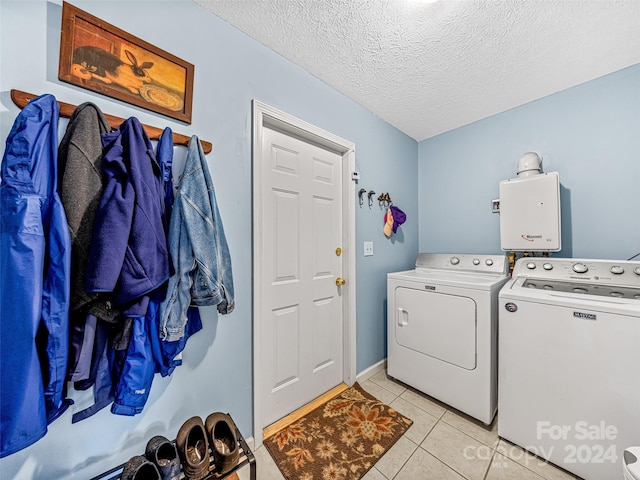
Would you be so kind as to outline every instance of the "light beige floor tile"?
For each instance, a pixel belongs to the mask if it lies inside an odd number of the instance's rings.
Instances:
[[[464,477],[459,474],[439,460],[421,448],[418,448],[393,480],[464,480]]]
[[[261,445],[258,449],[253,451],[256,461],[257,480],[284,480],[284,476],[283,476],[273,460],[273,459],[265,447]],[[238,471],[239,480],[250,480],[250,469],[246,467]]]
[[[387,480],[385,476],[378,470],[374,467],[373,466],[362,478],[362,480]]]
[[[370,380],[366,380],[366,381],[360,384],[363,389],[381,401],[388,405],[395,399],[398,395],[375,383]]]
[[[401,394],[407,389],[404,386],[389,379],[386,374],[386,370],[382,370],[368,379],[397,395]]]
[[[578,477],[565,471],[551,463],[524,450],[518,446],[502,439],[500,441],[497,447],[497,451],[503,455],[533,471],[547,480],[572,480],[580,477]]]
[[[499,440],[497,432],[497,417],[490,426],[487,426],[481,422],[467,415],[449,410],[443,415],[442,420],[452,426],[472,437],[491,447],[494,450],[498,444]]]
[[[383,474],[386,478],[391,479],[395,476],[417,448],[419,447],[405,436],[402,436],[378,461],[374,466],[377,470]]]
[[[498,453],[496,453],[493,458],[492,462],[486,477],[486,480],[544,480],[543,478],[535,473],[505,456]]]
[[[413,422],[412,426],[405,432],[405,436],[417,444],[420,444],[437,422],[437,418],[433,416],[401,397],[398,397],[389,405],[398,412],[412,420]]]
[[[470,480],[482,480],[487,470],[494,451],[489,447],[451,426],[441,420],[436,425],[427,436],[420,446],[426,450],[434,456]]]
[[[430,397],[424,394],[408,389],[400,395],[404,399],[417,406],[423,410],[437,418],[441,418],[446,411],[446,407]]]

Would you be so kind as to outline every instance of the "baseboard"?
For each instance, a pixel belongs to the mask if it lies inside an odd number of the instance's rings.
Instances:
[[[386,369],[386,358],[371,366],[361,372],[356,376],[356,380],[358,383],[362,383],[379,372]]]

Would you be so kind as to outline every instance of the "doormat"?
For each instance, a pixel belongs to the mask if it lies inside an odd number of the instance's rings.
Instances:
[[[315,480],[332,479],[359,480],[404,433],[414,423],[409,419],[363,390],[356,382],[352,387],[321,405],[299,420],[280,430],[263,442],[286,480]]]

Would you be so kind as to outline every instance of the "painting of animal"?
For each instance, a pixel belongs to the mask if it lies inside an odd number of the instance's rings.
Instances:
[[[143,85],[151,82],[151,77],[147,70],[153,66],[153,62],[144,62],[140,65],[135,57],[129,50],[123,50],[129,62],[124,62],[117,56],[98,47],[92,46],[80,46],[73,51],[72,72],[81,78],[98,80],[108,84],[115,84],[125,88],[134,94],[139,94],[140,89]]]
[[[194,77],[194,65],[68,3],[63,0],[58,77],[61,81],[147,109],[187,123],[191,123]]]

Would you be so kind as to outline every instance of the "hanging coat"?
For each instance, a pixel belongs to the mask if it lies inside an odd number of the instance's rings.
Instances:
[[[133,318],[133,332],[128,348],[125,352],[117,352],[115,356],[114,371],[113,377],[117,379],[111,412],[115,414],[132,416],[142,412],[149,395],[155,372],[169,372],[169,367],[164,362],[161,354],[158,321],[158,307],[166,292],[166,285],[164,284],[151,293],[148,307],[145,317]],[[170,204],[172,200],[171,171],[173,153],[173,141],[171,128],[166,127],[158,141],[156,157],[161,173],[162,188],[158,190],[163,229],[167,232]]]
[[[59,107],[53,95],[42,95],[31,100],[18,116],[9,134],[1,167],[0,208],[0,457],[7,456],[32,444],[46,434],[47,426],[67,409],[71,401],[65,398],[65,380],[68,350],[68,328],[70,256],[70,238],[65,213],[57,191],[57,130]]]
[[[94,381],[94,405],[73,415],[72,422],[79,421],[92,415],[112,402],[112,413],[133,415],[141,411],[147,399],[155,367],[145,325],[145,317],[150,302],[170,275],[170,265],[163,221],[164,195],[161,170],[149,139],[139,121],[131,116],[115,131],[102,135],[103,155],[101,167],[105,184],[95,216],[87,266],[85,287],[88,292],[109,293],[114,305],[121,307],[123,318],[132,326],[131,335],[122,341],[124,348],[118,351],[102,342],[95,344],[91,376]],[[98,329],[95,339],[104,338],[105,334]]]
[[[105,180],[105,187],[96,212],[87,267],[85,288],[87,292],[110,292],[113,304],[122,308],[124,314],[131,317],[146,315],[149,298],[144,296],[157,288],[169,278],[170,270],[167,243],[162,221],[163,197],[161,170],[156,160],[152,145],[141,124],[136,118],[130,117],[116,131],[102,135],[104,151],[102,169]]]
[[[185,348],[188,338],[202,329],[202,325],[199,308],[194,306],[187,308],[187,326],[184,334],[179,340],[169,341],[160,338],[159,302],[151,302],[147,314],[147,328],[157,372],[164,376],[170,375],[177,366],[181,365],[182,361],[176,358]],[[163,173],[164,197],[164,203],[165,207],[163,221],[167,235],[174,202],[172,167],[173,163],[173,141],[171,128],[167,127],[163,132],[157,146],[157,158]],[[161,300],[166,296],[166,287],[163,292]]]
[[[99,108],[88,101],[78,106],[74,111],[58,148],[59,184],[60,197],[64,206],[70,231],[72,247],[71,252],[70,348],[68,375],[69,380],[76,382],[76,388],[83,389],[90,387],[94,382],[90,377],[90,369],[98,319],[114,323],[120,313],[103,294],[87,293],[84,288],[87,263],[95,212],[103,190],[103,182],[101,173],[102,149],[101,135],[112,131],[109,123]]]
[[[216,198],[213,184],[201,144],[197,136],[192,136],[190,140],[184,170],[179,184],[170,222],[169,245],[175,273],[169,280],[165,299],[160,306],[160,335],[166,341],[178,341],[184,336],[188,319],[187,312],[190,305],[205,306],[217,306],[218,313],[229,314],[234,308],[234,291],[231,259]]]

